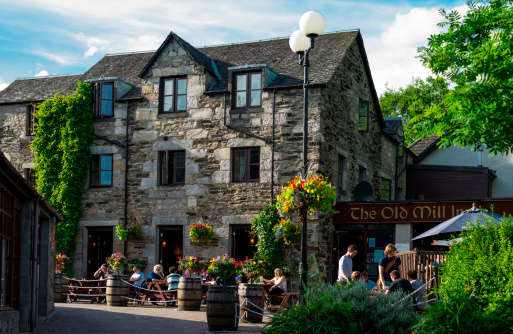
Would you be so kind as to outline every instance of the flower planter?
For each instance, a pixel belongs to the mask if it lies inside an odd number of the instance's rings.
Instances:
[[[238,299],[234,292],[238,288],[234,286],[209,286],[207,301],[207,315],[208,331],[237,331],[238,327],[238,321],[235,321],[236,310],[234,305],[237,303]]]
[[[264,316],[262,315],[265,303],[264,298],[265,291],[263,285],[259,284],[254,284],[242,283],[238,285],[239,301],[239,305],[242,305],[239,308],[239,317],[252,323],[261,323]]]
[[[109,275],[107,279],[106,297],[107,305],[110,306],[127,306],[128,304],[129,290],[129,286],[125,283],[121,279],[126,280],[128,276],[120,275]]]
[[[66,274],[62,273],[56,273],[55,275],[54,286],[54,302],[57,303],[66,303],[67,299],[68,287],[68,279]]]
[[[177,293],[178,305],[178,309],[185,311],[199,311],[201,306],[202,294],[202,288],[200,278],[193,278],[181,277],[179,281]]]

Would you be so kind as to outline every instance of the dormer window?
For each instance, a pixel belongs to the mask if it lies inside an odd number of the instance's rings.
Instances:
[[[186,112],[187,108],[187,77],[165,77],[160,79],[159,96],[159,113],[167,113]]]
[[[114,115],[113,111],[114,109],[114,84],[111,82],[101,82],[94,85],[95,91],[95,104],[94,106],[95,118],[112,118]]]
[[[236,109],[257,107],[261,107],[262,79],[262,74],[259,70],[259,72],[255,72],[241,73],[234,74],[233,97],[234,95],[233,108]]]

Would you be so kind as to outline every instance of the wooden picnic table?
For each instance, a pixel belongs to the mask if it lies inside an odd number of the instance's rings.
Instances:
[[[268,306],[267,309],[271,312],[276,314],[280,312],[280,311],[289,307],[287,304],[290,301],[292,305],[299,305],[299,294],[295,292],[286,292],[280,295],[275,295],[269,294],[269,290],[274,284],[264,283],[266,284],[262,284],[264,288],[265,292],[265,299],[269,301],[274,298],[280,299],[282,300],[279,306]],[[294,303],[294,299],[297,301]]]
[[[176,292],[168,292],[167,289],[168,288],[167,283],[154,282],[150,282],[145,290],[141,290],[140,296],[142,300],[141,303],[143,305],[147,298],[157,298],[163,301],[166,307],[170,306],[168,302],[169,301],[173,300],[172,295],[176,296]],[[153,291],[146,291],[151,290]]]
[[[106,286],[107,280],[100,280],[96,281],[76,279],[69,279],[68,284],[68,292],[69,294],[67,298],[70,303],[77,300],[80,295],[92,295],[90,303],[94,303],[96,301],[100,301],[100,298],[104,298],[106,294],[105,288],[100,288]],[[102,296],[96,296],[100,294]]]

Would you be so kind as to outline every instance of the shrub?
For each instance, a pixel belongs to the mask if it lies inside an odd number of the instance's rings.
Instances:
[[[287,310],[282,311],[272,317],[270,321],[266,326],[265,333],[345,333],[350,334],[355,332],[354,320],[349,303],[341,300],[333,292],[328,285],[310,285],[307,290],[307,294],[303,302],[297,307]]]

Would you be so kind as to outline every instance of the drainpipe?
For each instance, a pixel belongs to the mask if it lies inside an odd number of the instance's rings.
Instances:
[[[274,197],[274,161],[275,141],[275,105],[276,91],[277,90],[273,89],[273,94],[272,115],[272,142],[271,163],[271,203],[275,204],[274,203],[275,198]]]
[[[395,192],[394,196],[395,200],[398,200],[398,178],[399,180],[398,171],[398,163],[399,157],[398,155],[400,143],[399,142],[396,146],[395,168]],[[403,158],[405,155],[405,150],[403,147]]]
[[[128,128],[129,120],[129,110],[128,101],[126,101],[126,131],[125,154],[125,185],[124,214],[124,221],[126,225],[128,221],[128,172],[129,150],[129,132]],[[127,247],[126,240],[122,243],[124,243],[124,255],[127,256]]]
[[[32,260],[31,292],[31,298],[30,321],[30,331],[34,331],[36,322],[37,310],[37,302],[38,298],[37,293],[37,277],[38,279],[37,265],[39,261],[38,254],[38,247],[39,225],[39,196],[34,204],[33,233],[33,239]]]

